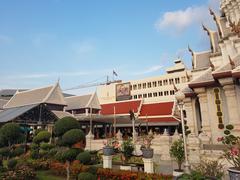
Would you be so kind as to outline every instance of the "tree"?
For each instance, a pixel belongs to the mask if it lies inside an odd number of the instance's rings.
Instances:
[[[80,127],[79,123],[78,122],[75,118],[71,117],[65,117],[61,119],[56,122],[54,128],[54,132],[57,137],[60,137],[61,136],[68,131],[72,129],[79,129]]]
[[[37,144],[40,144],[42,142],[49,142],[49,141],[51,137],[51,133],[45,130],[42,131],[41,131],[33,138],[33,142]]]
[[[79,142],[84,143],[85,143],[86,140],[85,135],[83,131],[79,129],[72,129],[68,131],[62,136],[63,145],[64,144],[65,146],[69,146],[70,147],[75,144]]]
[[[172,144],[172,145],[170,149],[170,156],[176,160],[178,165],[178,168],[181,172],[181,166],[184,161],[185,157],[184,152],[184,146],[183,141],[184,140],[180,139],[176,141]]]
[[[21,129],[19,125],[15,123],[8,123],[4,125],[3,125],[0,130],[0,140],[2,141],[4,145],[11,146],[17,143],[18,143],[23,140],[23,136],[25,135],[21,132]]]
[[[76,160],[77,155],[81,152],[81,149],[73,148],[72,149],[72,145],[73,145],[80,142],[85,142],[85,135],[82,130],[78,129],[72,129],[64,133],[62,137],[62,142],[63,140],[62,146],[68,147],[70,149],[68,149],[62,153],[58,153],[58,160],[60,160],[67,163],[66,164],[67,180],[69,180],[70,176],[70,164],[75,158]]]

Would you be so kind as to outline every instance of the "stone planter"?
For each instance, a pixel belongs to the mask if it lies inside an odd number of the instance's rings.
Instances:
[[[108,146],[104,146],[106,147],[103,147],[103,155],[108,156],[110,156],[114,154],[114,152],[113,147]]]
[[[228,169],[229,175],[230,180],[239,180],[240,178],[240,170],[237,170],[233,168],[230,168]]]
[[[142,150],[142,154],[143,158],[153,158],[153,149],[151,148],[143,148]]]
[[[127,165],[121,165],[120,168],[120,170],[126,170],[131,171],[132,167],[131,169],[131,166]]]
[[[180,177],[183,173],[184,175],[184,171],[182,170],[174,169],[173,174],[174,177]]]

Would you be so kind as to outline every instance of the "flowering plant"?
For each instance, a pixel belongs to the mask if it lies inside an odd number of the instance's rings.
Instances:
[[[150,149],[150,147],[152,143],[151,143],[153,139],[153,135],[151,134],[143,136],[142,135],[142,139],[141,144],[142,142],[141,148],[144,149],[142,148],[149,149]]]
[[[114,137],[115,138],[110,138],[105,141],[103,141],[104,146],[107,147],[112,147],[115,151],[116,149],[116,151],[120,149],[121,146],[117,139]]]
[[[240,137],[238,136],[234,136],[230,131],[234,129],[233,125],[227,125],[225,130],[224,131],[224,135],[225,136],[217,138],[218,142],[222,142],[228,148],[225,150],[224,157],[238,170],[240,170]]]

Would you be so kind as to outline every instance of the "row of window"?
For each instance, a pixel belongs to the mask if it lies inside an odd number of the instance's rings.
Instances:
[[[175,91],[173,90],[169,90],[171,91],[164,91],[158,92],[148,93],[136,95],[133,95],[133,99],[136,99],[149,98],[155,97],[162,96],[174,95],[175,93]]]
[[[131,90],[143,89],[150,88],[154,87],[161,86],[171,85],[175,83],[175,84],[179,84],[180,83],[180,79],[178,76],[177,78],[173,78],[162,80],[150,82],[145,83],[135,84],[130,86]],[[188,77],[183,76],[185,77],[181,77],[181,83],[185,83],[187,78]]]

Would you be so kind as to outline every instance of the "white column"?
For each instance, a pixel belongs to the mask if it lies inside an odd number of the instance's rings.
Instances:
[[[193,90],[198,94],[200,106],[201,111],[202,125],[202,130],[205,131],[211,138],[211,133],[210,118],[208,104],[207,93],[205,88],[198,88]]]
[[[223,79],[219,79],[219,81],[223,87],[225,96],[226,97],[226,101],[228,112],[229,125],[230,124],[232,124],[234,127],[234,131],[240,131],[240,119],[239,112],[240,108],[238,107],[236,91],[235,86],[233,83],[233,79],[231,78],[225,78]]]
[[[154,173],[153,158],[148,158],[150,159],[146,158],[142,158],[142,159],[144,163],[144,172],[149,173]]]
[[[112,169],[112,156],[107,156],[103,155],[102,158],[103,156],[103,168],[107,168]]]
[[[198,133],[198,129],[195,128],[197,128],[196,124],[196,122],[197,124],[196,119],[194,115],[194,111],[195,113],[192,101],[192,99],[188,97],[189,98],[185,98],[184,101],[184,108],[186,112],[186,114],[187,126],[188,126],[190,131],[192,132],[190,133],[193,133],[197,135]]]
[[[92,143],[94,139],[94,136],[91,132],[90,130],[86,137],[86,145],[85,149],[88,150],[93,150]]]

